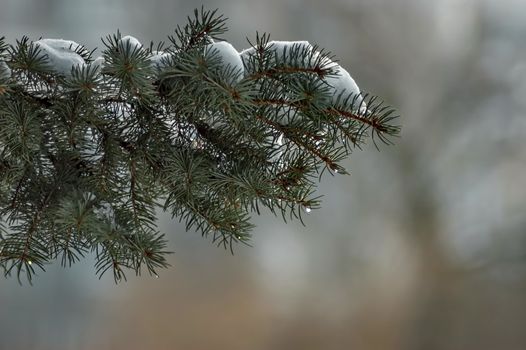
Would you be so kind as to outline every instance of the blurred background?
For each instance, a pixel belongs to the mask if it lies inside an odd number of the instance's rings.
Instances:
[[[352,176],[324,177],[318,193],[325,195],[322,209],[306,217],[306,228],[298,222],[287,224],[270,215],[257,216],[252,248],[239,246],[234,256],[161,214],[158,221],[170,238],[172,268],[160,272],[160,278],[129,276],[128,282],[114,285],[111,275],[96,279],[91,257],[66,270],[54,265],[35,279],[33,286],[19,286],[16,279],[0,279],[0,349],[180,349],[189,350],[338,349],[383,350],[526,349],[526,2],[522,0],[296,0],[192,1],[162,0],[0,0],[0,33],[12,43],[23,36],[71,39],[92,48],[102,46],[100,38],[120,30],[146,43],[161,41],[197,7],[216,8],[230,19],[225,38],[240,50],[248,46],[246,38],[254,39],[256,31],[268,32],[274,40],[308,40],[332,51],[364,90],[381,96],[401,113],[402,136],[393,147],[382,147],[380,152],[370,145],[354,153],[346,165]]]

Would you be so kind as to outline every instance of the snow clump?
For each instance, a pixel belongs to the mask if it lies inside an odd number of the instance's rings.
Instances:
[[[142,49],[143,46],[142,45],[139,40],[132,36],[127,35],[127,36],[122,37],[119,42],[120,43],[121,43],[123,47],[127,47],[129,45],[132,50],[135,49]]]
[[[346,69],[342,67],[328,58],[324,58],[323,61],[334,73],[322,79],[327,83],[331,97],[331,101],[335,103],[340,95],[344,97],[348,94],[352,94],[351,102],[355,102],[354,107],[358,104],[360,113],[365,113],[367,109],[359,88],[355,81]],[[270,50],[274,53],[274,57],[277,61],[271,63],[279,64],[287,62],[291,52],[309,52],[315,48],[307,41],[270,41],[265,46],[265,50]],[[253,47],[243,50],[240,54],[247,68],[247,74],[255,68],[250,66],[252,66],[254,62],[252,57],[256,54],[256,48]],[[320,52],[314,52],[311,59],[312,64],[316,61],[319,56]]]
[[[105,65],[105,60],[103,56],[100,56],[95,59],[95,60],[91,62],[91,66],[98,72],[100,73],[102,69]]]
[[[359,88],[355,81],[349,73],[337,63],[330,61],[328,66],[336,73],[327,76],[324,80],[330,87],[333,102],[336,102],[341,94],[344,99],[349,94],[353,94],[349,102],[352,103],[354,102],[353,106],[355,109],[358,103],[359,105],[358,109],[360,113],[364,113],[367,111],[367,107],[364,101]]]
[[[165,65],[165,61],[172,55],[168,52],[160,51],[153,51],[151,56],[149,59],[153,66],[157,68],[163,68]]]
[[[235,83],[239,82],[243,77],[244,73],[244,68],[242,59],[240,55],[236,49],[229,43],[225,41],[215,42],[207,45],[205,49],[205,54],[210,54],[214,53],[218,55],[221,59],[225,69],[229,68],[234,70],[237,74],[234,80]]]
[[[40,49],[40,53],[47,56],[48,63],[54,71],[69,77],[74,66],[82,67],[86,64],[82,56],[75,51],[83,47],[82,46],[73,41],[60,39],[41,39],[33,43],[35,46]]]
[[[313,48],[311,44],[307,41],[270,41],[265,45],[265,49],[272,51],[276,60],[272,59],[272,64],[278,64],[282,63],[287,62],[291,51],[294,52],[298,51],[300,52],[305,51],[310,52]],[[241,51],[240,55],[244,63],[247,68],[247,73],[252,73],[255,67],[253,66],[254,60],[252,57],[256,55],[256,47],[251,47]]]

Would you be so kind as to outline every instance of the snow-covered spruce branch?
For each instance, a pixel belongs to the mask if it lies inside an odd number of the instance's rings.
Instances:
[[[162,208],[218,244],[232,249],[235,242],[248,244],[252,227],[249,214],[266,209],[287,219],[298,218],[320,206],[319,198],[313,195],[319,178],[326,169],[332,173],[347,173],[341,162],[370,137],[386,142],[399,133],[393,110],[362,93],[349,73],[325,51],[307,42],[271,41],[268,35],[257,35],[250,47],[240,52],[220,37],[226,31],[225,19],[214,11],[200,10],[185,26],[177,28],[167,44],[143,45],[136,38],[118,33],[102,39],[104,46],[100,56],[73,41],[58,39],[31,40],[25,36],[10,46],[0,39],[0,264],[6,275],[26,276],[30,281],[36,270],[57,259],[68,266],[89,252],[95,253],[97,274],[112,270],[116,281],[123,279],[127,269],[140,273],[144,266],[151,275],[166,265],[166,241],[156,226],[156,210]]]

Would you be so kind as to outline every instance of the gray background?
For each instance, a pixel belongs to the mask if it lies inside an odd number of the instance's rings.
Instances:
[[[115,286],[109,274],[99,281],[94,275],[92,256],[66,270],[54,265],[35,279],[34,286],[19,286],[15,279],[0,279],[0,349],[303,349],[479,349],[526,349],[526,181],[526,2],[519,0],[397,0],[263,0],[227,1],[203,1],[206,8],[217,8],[229,18],[226,39],[240,50],[248,46],[246,38],[254,39],[256,31],[270,33],[275,40],[308,40],[332,51],[364,90],[380,95],[399,110],[404,131],[394,147],[383,147],[379,153],[370,145],[346,162],[352,176],[324,177],[318,193],[325,194],[323,208],[306,217],[306,228],[297,223],[286,224],[268,214],[254,219],[258,226],[254,233],[253,248],[239,246],[233,256],[160,214],[160,224],[170,238],[172,268],[160,272],[160,278],[130,276],[128,282]],[[0,0],[0,31],[11,43],[22,36],[72,39],[91,48],[102,46],[99,38],[117,31],[135,36],[144,43],[163,40],[202,3],[169,0]]]

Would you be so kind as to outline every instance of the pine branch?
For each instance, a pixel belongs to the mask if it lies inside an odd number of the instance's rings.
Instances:
[[[0,264],[6,276],[16,274],[19,280],[25,275],[30,282],[35,272],[58,258],[63,266],[69,266],[87,254],[95,254],[97,276],[112,271],[115,281],[126,280],[129,269],[139,275],[144,268],[155,277],[159,268],[168,267],[165,235],[157,230],[156,210],[162,208],[219,246],[233,250],[237,243],[249,245],[252,231],[251,215],[267,210],[287,220],[298,219],[321,206],[316,191],[318,180],[326,172],[346,174],[342,161],[369,139],[390,144],[400,131],[394,110],[371,96],[362,93],[350,75],[324,50],[305,42],[275,42],[266,34],[256,36],[255,44],[240,53],[220,38],[226,31],[226,19],[215,11],[201,9],[169,38],[170,45],[143,46],[135,38],[118,33],[104,37],[102,57],[92,58],[94,52],[71,41],[51,39],[30,40],[27,36],[10,46],[0,37]]]

